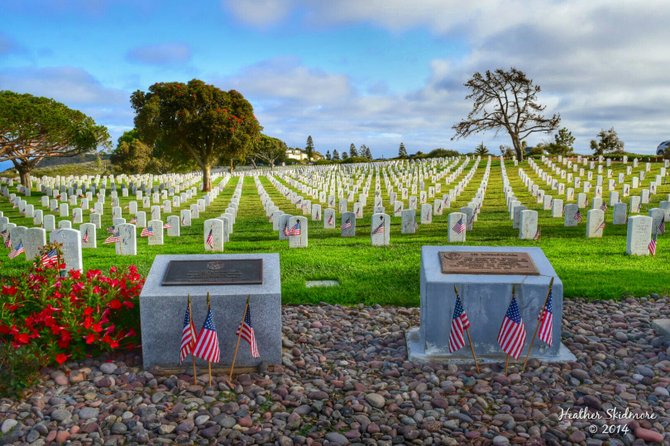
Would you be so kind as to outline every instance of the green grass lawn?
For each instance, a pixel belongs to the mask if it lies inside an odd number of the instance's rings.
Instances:
[[[324,302],[346,304],[382,304],[416,306],[419,302],[419,279],[421,247],[425,245],[447,245],[447,211],[441,216],[434,215],[433,224],[420,226],[415,235],[400,235],[400,217],[392,217],[391,246],[374,248],[370,244],[370,219],[373,209],[375,180],[373,176],[364,218],[357,221],[357,236],[353,238],[340,238],[338,213],[338,230],[324,230],[322,222],[309,221],[309,248],[289,250],[287,241],[280,241],[266,217],[252,177],[245,177],[240,207],[230,242],[225,244],[225,253],[280,253],[283,302],[291,304]],[[482,210],[473,231],[467,233],[467,246],[540,246],[563,281],[565,296],[609,299],[629,295],[640,296],[652,293],[666,294],[670,293],[670,235],[659,238],[657,257],[633,257],[625,255],[626,227],[611,225],[613,209],[607,211],[608,224],[603,239],[585,239],[585,223],[574,227],[564,228],[562,218],[551,218],[551,211],[543,211],[523,186],[512,163],[507,161],[507,172],[516,196],[530,209],[539,210],[542,239],[538,242],[518,240],[518,230],[514,229],[505,205],[500,165],[497,158],[492,161],[490,178]],[[164,246],[148,246],[146,239],[138,237],[138,255],[130,257],[116,256],[114,245],[101,245],[107,235],[104,229],[111,224],[110,199],[106,203],[102,229],[97,233],[98,249],[83,251],[85,269],[136,264],[143,275],[149,272],[155,254],[203,253],[203,220],[223,213],[240,178],[233,176],[219,196],[190,228],[181,227],[182,235],[179,239],[165,236]],[[452,212],[465,205],[474,197],[482,179],[486,161],[482,160],[467,188],[450,207]],[[28,264],[23,257],[8,261],[5,249],[0,249],[0,279],[25,273]],[[265,176],[260,181],[275,203],[286,213],[299,213],[276,189]],[[0,208],[12,222],[30,227],[33,219],[22,218],[16,209],[12,209],[5,198],[0,198]],[[670,193],[670,185],[663,185],[652,199],[652,204],[642,206],[642,216]],[[306,288],[306,280],[330,279],[339,281],[340,287]],[[472,167],[472,161],[451,185],[442,184],[442,193],[447,193]],[[544,185],[527,164],[522,163],[524,170],[550,194],[550,188]],[[39,210],[40,193],[35,193],[28,199]],[[614,177],[626,168],[621,165],[616,165]],[[380,178],[385,198],[389,194]],[[121,199],[122,206],[135,197]],[[656,164],[652,174],[657,173],[660,165]]]

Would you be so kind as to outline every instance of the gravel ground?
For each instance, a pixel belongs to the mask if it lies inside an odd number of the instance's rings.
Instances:
[[[272,372],[238,376],[231,389],[222,377],[215,377],[214,387],[206,387],[206,375],[199,376],[201,385],[193,385],[190,375],[155,376],[141,369],[139,352],[130,353],[110,361],[92,360],[68,364],[62,369],[46,370],[43,381],[24,401],[0,400],[0,444],[107,444],[181,444],[376,445],[406,444],[425,445],[625,445],[670,444],[670,346],[651,329],[651,318],[670,318],[670,297],[616,301],[566,300],[563,324],[563,341],[577,357],[576,363],[544,364],[532,360],[523,374],[516,365],[504,376],[501,365],[484,365],[478,375],[472,366],[438,366],[407,363],[404,332],[419,323],[419,310],[393,307],[288,306],[283,308],[284,364]],[[643,419],[617,418],[635,413]]]

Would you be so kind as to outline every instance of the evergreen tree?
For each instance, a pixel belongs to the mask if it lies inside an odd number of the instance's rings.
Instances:
[[[351,142],[349,155],[352,157],[356,157],[358,156],[358,152],[354,144],[352,143]]]
[[[346,151],[343,151],[342,156],[342,160],[346,160],[350,157],[349,156]]]
[[[403,142],[401,142],[399,148],[398,157],[404,159],[408,157],[408,155],[405,147]]]
[[[338,161],[340,160],[340,156],[337,150],[338,149],[334,149],[332,158],[334,161]]]
[[[331,160],[332,159],[331,156],[330,150],[327,150],[325,157],[327,160]]]
[[[308,161],[311,161],[313,155],[314,149],[313,139],[312,138],[310,134],[307,139],[305,150],[306,156],[307,154]]]

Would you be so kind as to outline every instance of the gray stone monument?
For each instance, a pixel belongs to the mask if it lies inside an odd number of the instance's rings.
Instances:
[[[422,251],[420,297],[420,326],[408,331],[406,337],[409,360],[416,362],[446,362],[467,363],[473,361],[468,345],[453,353],[449,353],[450,320],[454,310],[456,286],[462,299],[464,309],[471,323],[470,332],[478,359],[482,362],[504,362],[506,357],[497,340],[499,330],[512,297],[512,286],[516,288],[516,296],[521,318],[524,322],[527,336],[521,355],[525,356],[547,294],[550,278],[554,278],[552,295],[553,311],[552,346],[537,339],[530,356],[545,362],[574,361],[575,357],[561,342],[561,328],[563,301],[563,284],[540,248],[449,246],[423,246]]]
[[[421,207],[421,213],[420,220],[421,224],[431,224],[432,222],[432,218],[433,206],[429,204],[422,204]]]
[[[613,218],[613,225],[625,225],[627,222],[627,203],[618,203],[614,205]]]
[[[221,354],[221,363],[212,365],[230,365],[237,341],[236,330],[244,313],[247,297],[250,296],[250,317],[254,330],[260,358],[252,358],[248,344],[243,341],[240,345],[235,367],[254,367],[263,364],[282,364],[281,287],[279,254],[248,254],[226,255],[213,255],[157,255],[141,292],[140,304],[143,364],[147,370],[155,366],[179,367],[179,349],[181,342],[181,328],[187,306],[187,295],[192,297],[192,315],[198,332],[202,328],[207,312],[207,293],[211,294],[212,313],[217,330]],[[176,266],[171,262],[191,262],[183,265],[192,265],[187,268]],[[204,361],[198,360],[201,372],[207,365]],[[189,359],[183,366],[186,371],[191,368]],[[187,277],[179,271],[191,271]],[[247,283],[241,283],[236,278],[241,277]],[[164,279],[172,280],[165,284]]]

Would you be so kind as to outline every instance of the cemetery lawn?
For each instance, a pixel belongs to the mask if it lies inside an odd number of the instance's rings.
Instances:
[[[318,303],[415,306],[419,305],[421,248],[425,245],[447,245],[447,214],[465,205],[474,195],[481,181],[486,160],[482,160],[479,168],[466,189],[442,216],[434,215],[432,224],[419,226],[416,234],[400,235],[400,217],[392,217],[390,247],[374,247],[370,245],[370,220],[373,198],[369,197],[363,219],[357,220],[357,237],[341,239],[337,214],[338,230],[324,230],[322,222],[309,221],[309,247],[304,249],[288,249],[288,241],[280,241],[266,217],[252,177],[245,177],[239,211],[230,240],[225,245],[225,253],[279,253],[282,279],[282,303],[287,304],[314,304]],[[507,162],[507,172],[517,197],[530,209],[538,210],[542,236],[539,242],[518,240],[518,230],[513,228],[505,205],[499,161],[496,157],[492,162],[490,178],[482,210],[472,232],[467,233],[467,246],[540,246],[563,282],[565,296],[605,299],[670,293],[670,235],[659,237],[656,257],[626,256],[626,226],[613,226],[611,208],[607,211],[605,235],[602,239],[585,239],[585,222],[575,227],[563,227],[563,218],[551,218],[551,211],[543,211],[525,189],[511,162]],[[108,198],[101,230],[97,233],[98,248],[83,250],[84,268],[106,270],[113,265],[119,267],[136,264],[143,275],[148,273],[156,254],[189,254],[204,253],[203,220],[222,215],[240,178],[233,177],[219,196],[190,228],[182,226],[180,238],[165,236],[165,245],[148,247],[147,239],[138,237],[138,256],[117,256],[113,245],[103,245],[105,230],[111,223]],[[23,255],[14,260],[7,260],[7,249],[0,248],[0,280],[25,273],[29,266]],[[299,212],[275,188],[266,177],[261,177],[261,182],[276,204],[284,211],[295,215]],[[1,196],[0,209],[14,223],[31,227],[32,219],[24,218]],[[642,205],[641,215],[647,215],[647,211],[670,193],[670,184],[661,186],[649,205]],[[306,288],[306,280],[337,280],[340,285],[335,287]],[[39,210],[41,194],[37,192],[26,199]],[[521,165],[530,176],[535,175],[525,162]],[[126,205],[132,198],[121,198],[121,206]],[[452,187],[442,184],[443,193]],[[614,166],[616,172],[624,167]],[[386,204],[387,192],[383,186]]]

